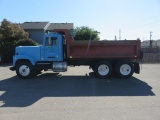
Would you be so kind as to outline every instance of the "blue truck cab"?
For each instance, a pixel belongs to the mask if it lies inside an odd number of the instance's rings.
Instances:
[[[68,70],[67,69],[67,64],[68,63],[64,62],[64,53],[63,48],[64,40],[62,35],[57,33],[50,32],[50,33],[44,35],[43,44],[44,45],[38,46],[20,46],[16,47],[15,51],[15,55],[13,57],[13,66],[9,69],[12,70],[16,70],[17,75],[21,78],[28,78],[33,76],[34,74],[39,72],[43,70],[43,69],[46,70],[51,69],[56,72],[60,72]]]

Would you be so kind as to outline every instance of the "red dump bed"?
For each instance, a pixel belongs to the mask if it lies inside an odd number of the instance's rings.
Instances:
[[[80,59],[93,58],[108,58],[138,58],[140,55],[140,40],[126,40],[122,41],[91,41],[91,43],[88,42],[90,41],[75,41],[70,44],[67,51],[69,51],[68,57],[71,59],[82,58]]]
[[[73,36],[71,35],[70,34],[69,30],[63,29],[56,29],[54,31],[64,35],[66,40],[66,45],[67,43],[66,50],[68,59],[97,59],[101,58],[106,59],[113,59],[111,58],[118,59],[122,58],[127,59],[136,59],[140,58],[140,40],[132,40],[108,41],[90,41],[90,44],[89,41],[79,41],[73,40]]]

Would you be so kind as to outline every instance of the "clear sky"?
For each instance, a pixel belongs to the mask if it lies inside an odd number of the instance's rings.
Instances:
[[[116,35],[119,40],[119,31],[121,28],[121,39],[137,39],[138,37],[142,40],[150,39],[150,33],[152,30],[152,39],[157,40],[155,39],[160,39],[160,0],[0,0],[0,22],[5,18],[12,22],[21,23],[28,21],[47,21],[55,23],[62,23],[66,22],[70,23],[74,23],[74,26],[88,26],[100,32],[100,38],[103,39],[113,40]]]

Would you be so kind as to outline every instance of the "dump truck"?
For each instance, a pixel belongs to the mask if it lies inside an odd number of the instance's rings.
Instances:
[[[9,69],[13,71],[15,70],[18,77],[23,78],[30,78],[34,76],[42,71],[52,70],[54,72],[66,72],[69,65],[70,66],[82,66],[80,65],[88,66],[92,69],[96,77],[101,78],[106,78],[110,77],[113,73],[120,78],[129,78],[135,73],[140,74],[140,60],[142,59],[142,55],[140,45],[140,40],[127,40],[113,41],[109,40],[95,41],[76,41],[73,36],[68,29],[55,29],[51,32],[49,32],[44,35],[43,44],[39,46],[19,46],[15,48],[15,54],[13,57],[13,66]]]

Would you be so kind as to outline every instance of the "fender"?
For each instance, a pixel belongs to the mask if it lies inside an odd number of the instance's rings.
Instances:
[[[25,55],[14,55],[13,58],[13,65],[15,68],[15,65],[18,60],[23,60],[21,59],[25,60],[29,60],[32,64],[33,65],[35,65],[36,62],[35,61],[32,57]]]

